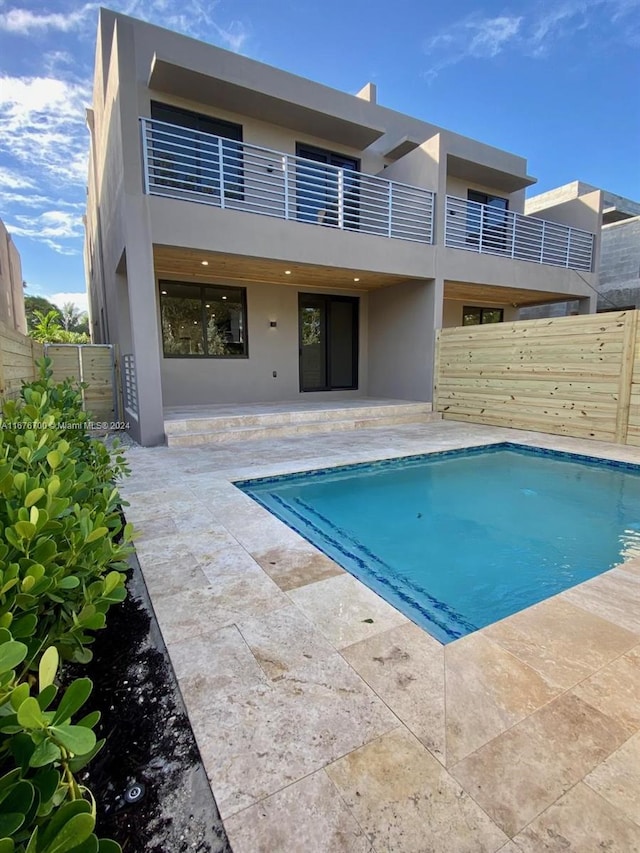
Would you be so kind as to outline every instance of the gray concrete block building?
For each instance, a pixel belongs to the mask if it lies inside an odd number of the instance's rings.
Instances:
[[[640,308],[640,203],[602,189],[603,206],[597,293],[597,311],[603,311]],[[558,203],[592,193],[596,188],[583,182],[577,181],[527,199],[525,203],[525,211],[531,215],[544,215],[548,209]],[[580,307],[576,301],[522,308],[519,313],[521,320],[578,313]]]

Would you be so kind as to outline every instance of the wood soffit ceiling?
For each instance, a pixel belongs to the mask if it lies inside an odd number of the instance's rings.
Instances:
[[[479,305],[486,303],[501,305],[521,306],[574,300],[580,298],[576,295],[566,294],[534,290],[458,282],[446,282],[444,289],[444,298],[463,302],[470,305]]]
[[[365,291],[408,281],[407,277],[390,274],[376,273],[364,270],[348,269],[306,264],[165,246],[154,246],[154,264],[157,277],[183,278],[187,281],[263,283],[285,285],[348,289]]]
[[[177,280],[223,283],[227,282],[272,284],[308,287],[333,288],[366,291],[412,280],[404,276],[360,270],[307,264],[166,246],[154,246],[154,263],[156,276]],[[460,282],[445,282],[444,298],[472,304],[490,303],[500,305],[531,305],[576,299],[576,295]]]

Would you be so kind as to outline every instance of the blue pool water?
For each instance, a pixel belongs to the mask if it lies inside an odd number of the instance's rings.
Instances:
[[[640,552],[640,467],[506,444],[470,449],[237,483],[235,484],[443,643],[450,642],[594,576]]]

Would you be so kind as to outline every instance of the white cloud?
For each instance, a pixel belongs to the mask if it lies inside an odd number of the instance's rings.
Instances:
[[[115,0],[109,4],[112,9],[191,36],[209,41],[214,37],[225,47],[235,52],[241,52],[249,37],[249,31],[245,23],[239,20],[233,20],[223,23],[213,17],[218,5],[217,0],[182,0]],[[0,13],[0,30],[15,35],[26,36],[54,31],[66,33],[83,29],[94,20],[100,3],[85,3],[81,7],[67,13],[33,11],[25,8],[12,8]]]
[[[88,137],[85,128],[85,105],[90,101],[90,89],[88,83],[71,81],[50,77],[13,77],[0,75],[0,150],[21,163],[26,169],[39,174],[39,184],[44,179],[63,184],[84,184],[86,180],[86,168]]]
[[[540,2],[525,14],[504,13],[494,17],[483,17],[476,13],[458,20],[429,38],[424,45],[425,53],[432,58],[432,64],[424,76],[432,81],[443,69],[469,59],[492,59],[510,49],[535,58],[543,58],[560,39],[575,35],[576,32],[599,26],[604,40],[606,32],[610,40],[634,45],[638,40],[638,16],[633,14],[640,8],[640,0],[566,0],[551,8]],[[613,26],[616,32],[609,30]]]
[[[10,205],[20,208],[46,208],[57,207],[83,212],[85,207],[84,203],[66,200],[62,198],[56,198],[36,193],[33,189],[15,190],[2,190],[2,182],[0,177],[0,199],[6,207]],[[29,186],[34,187],[31,183]]]
[[[61,292],[50,295],[46,295],[50,302],[51,302],[61,309],[65,303],[72,302],[82,311],[88,312],[88,296],[85,290],[81,292]]]
[[[14,8],[0,14],[0,30],[13,34],[22,35],[30,35],[34,33],[44,33],[50,30],[65,32],[77,29],[86,23],[89,15],[98,8],[96,4],[86,4],[80,8],[66,14],[49,12],[41,13],[19,8]]]
[[[469,52],[474,56],[491,58],[500,53],[505,45],[509,43],[518,34],[523,17],[500,16],[490,19],[486,19],[475,25],[469,25],[474,33],[469,45]]]
[[[24,175],[6,167],[0,166],[0,189],[2,192],[2,199],[6,201],[7,194],[5,190],[26,190],[34,188],[34,183],[31,179]]]
[[[111,8],[166,28],[210,42],[217,41],[224,47],[235,52],[241,52],[249,37],[249,31],[246,24],[239,20],[233,20],[223,23],[216,13],[219,4],[217,0],[184,0],[180,2],[169,0],[124,0],[110,4]]]
[[[31,239],[43,243],[56,252],[63,255],[77,255],[80,251],[76,244],[83,234],[83,226],[81,214],[68,211],[49,210],[37,215],[17,214],[11,219],[5,222],[7,228],[12,235]],[[60,241],[70,241],[71,245],[66,242]]]
[[[468,58],[493,58],[503,51],[518,35],[523,20],[522,16],[510,16],[506,14],[490,18],[473,15],[456,22],[451,26],[427,40],[424,47],[426,53],[435,57],[434,63],[427,73],[427,77],[432,79],[445,68],[456,64]]]
[[[226,27],[222,27],[217,24],[213,24],[215,30],[224,46],[233,52],[240,53],[245,45],[249,37],[249,33],[244,24],[239,21],[233,21]]]

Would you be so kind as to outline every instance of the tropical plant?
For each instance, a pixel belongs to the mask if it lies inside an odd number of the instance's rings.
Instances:
[[[105,627],[108,607],[125,599],[124,571],[133,530],[122,523],[116,480],[128,470],[116,446],[114,459],[103,444],[90,436],[79,390],[68,380],[56,386],[51,380],[50,359],[42,360],[40,379],[23,387],[21,400],[4,402],[0,435],[0,684],[0,853],[113,853],[120,848],[112,841],[98,841],[94,833],[96,810],[91,793],[78,781],[77,774],[102,746],[93,731],[100,714],[89,714],[74,720],[91,693],[90,679],[74,679],[58,700],[59,660],[90,661],[93,632]]]
[[[55,305],[43,296],[25,295],[24,299],[27,324],[28,329],[30,332],[39,321],[35,316],[35,312],[37,311],[44,315],[52,311],[60,318],[60,311]]]
[[[42,343],[90,343],[90,338],[85,332],[69,331],[61,325],[61,316],[59,312],[55,311],[50,311],[45,314],[37,310],[33,312],[34,320],[29,335],[35,339]]]

